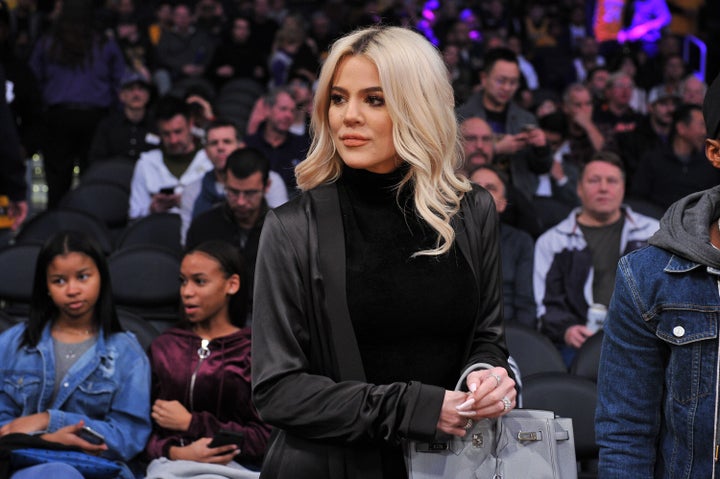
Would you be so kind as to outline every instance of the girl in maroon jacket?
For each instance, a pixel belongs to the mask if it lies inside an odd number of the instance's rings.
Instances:
[[[256,477],[241,465],[254,469],[260,465],[271,429],[260,420],[251,402],[250,329],[244,326],[247,306],[244,260],[233,246],[221,241],[208,241],[187,252],[181,264],[180,289],[185,319],[181,326],[167,330],[152,343],[150,354],[151,358],[154,430],[147,446],[148,457],[154,461],[149,465],[147,477],[174,477],[173,471],[197,470],[198,474],[214,473],[227,477]],[[219,446],[212,440],[222,435],[232,437]]]

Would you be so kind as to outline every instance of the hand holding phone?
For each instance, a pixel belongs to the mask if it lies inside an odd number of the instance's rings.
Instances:
[[[79,437],[88,442],[94,445],[100,445],[105,443],[105,437],[88,426],[84,426],[76,433]]]
[[[226,445],[234,444],[241,448],[243,444],[244,440],[244,433],[239,431],[225,430],[219,430],[213,437],[213,439],[208,446],[208,448],[214,448]]]
[[[150,211],[153,213],[160,213],[165,212],[175,207],[180,205],[180,195],[175,193],[175,187],[166,187],[159,189],[158,193],[151,194],[151,198]]]

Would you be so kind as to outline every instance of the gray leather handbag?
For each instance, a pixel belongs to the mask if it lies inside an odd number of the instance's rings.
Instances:
[[[525,409],[515,409],[497,419],[483,419],[475,422],[464,437],[451,436],[429,443],[410,441],[406,443],[406,462],[410,479],[577,479],[577,473],[572,422],[571,418],[556,418],[552,411]],[[493,367],[484,363],[479,363],[465,370],[455,389],[460,389],[468,374],[474,370]]]

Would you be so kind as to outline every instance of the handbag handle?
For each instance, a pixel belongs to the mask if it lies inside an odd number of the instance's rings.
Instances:
[[[462,374],[456,385],[455,390],[460,391],[462,386],[468,375],[472,372],[476,370],[483,369],[488,370],[494,367],[488,363],[481,362],[473,364],[467,368]],[[569,432],[565,430],[561,429],[555,431],[555,440],[558,441],[569,440]],[[498,428],[502,427],[501,417],[499,415],[495,421]],[[518,437],[518,440],[522,440],[527,439],[522,437]]]
[[[481,362],[479,363],[475,363],[468,367],[462,374],[455,387],[455,391],[460,391],[464,382],[469,374],[474,371],[480,369],[484,369],[488,370],[493,368],[496,366],[493,366],[488,363]]]

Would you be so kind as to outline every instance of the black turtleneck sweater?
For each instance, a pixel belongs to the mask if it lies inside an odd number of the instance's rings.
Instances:
[[[413,380],[452,389],[463,365],[463,349],[472,326],[478,304],[472,272],[468,263],[455,246],[446,255],[411,257],[414,252],[432,248],[438,235],[414,212],[411,188],[406,188],[398,200],[396,188],[405,170],[401,169],[389,174],[379,174],[346,168],[338,182],[347,256],[347,295],[349,309],[362,356],[367,380],[376,384]]]

